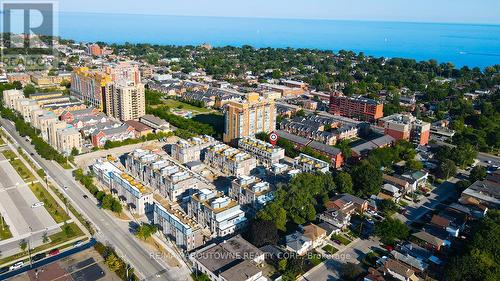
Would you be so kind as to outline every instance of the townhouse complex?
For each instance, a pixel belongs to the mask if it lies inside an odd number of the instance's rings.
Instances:
[[[247,219],[238,202],[222,193],[215,190],[201,189],[198,193],[194,194],[188,204],[188,215],[204,227],[208,228],[213,237],[230,235],[244,228],[247,224]]]
[[[280,162],[285,156],[285,150],[282,148],[273,145],[269,143],[255,138],[249,137],[245,137],[238,140],[238,147],[242,150],[248,153],[257,159],[258,163],[264,166],[269,167]]]
[[[218,143],[207,148],[205,154],[204,161],[207,165],[220,171],[225,174],[235,176],[249,175],[253,169],[255,169],[257,165],[257,160],[247,153],[234,148],[222,143]]]
[[[19,90],[8,90],[3,92],[3,101],[5,106],[18,112],[26,122],[32,124],[30,125],[39,130],[42,138],[57,150],[66,155],[72,154],[73,148],[81,152],[83,142],[80,133],[70,124],[59,120],[59,116],[50,109],[41,97],[37,97],[38,99],[25,98],[23,92]]]
[[[346,117],[332,115],[325,113],[319,114],[312,114],[306,117],[297,116],[291,119],[285,119],[280,124],[280,130],[312,140],[329,145],[334,145],[338,142],[344,140],[350,140],[359,136],[366,135],[369,131],[370,127],[369,123],[357,121]]]
[[[248,212],[254,215],[261,209],[270,201],[274,198],[274,192],[273,188],[269,183],[258,178],[254,176],[241,176],[233,180],[230,187],[229,186],[228,195],[229,197],[235,200],[244,208],[245,212]]]
[[[199,137],[194,137],[187,140],[180,139],[174,144],[172,144],[171,151],[171,156],[182,164],[194,161],[198,161],[202,159],[203,151],[210,146],[218,142],[213,137],[209,136],[197,136]]]

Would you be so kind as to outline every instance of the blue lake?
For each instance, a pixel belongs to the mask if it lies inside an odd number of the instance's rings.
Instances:
[[[179,45],[195,45],[206,43],[216,46],[234,45],[232,46],[250,45],[256,47],[282,47],[326,49],[337,51],[341,49],[350,50],[376,56],[413,58],[419,60],[435,59],[441,62],[451,62],[458,67],[466,65],[484,67],[500,63],[500,25],[443,24],[435,23],[373,22],[361,21],[309,20],[283,19],[237,18],[136,15],[85,13],[60,13],[59,18],[59,33],[62,37],[82,41],[102,41],[110,43],[145,43]]]

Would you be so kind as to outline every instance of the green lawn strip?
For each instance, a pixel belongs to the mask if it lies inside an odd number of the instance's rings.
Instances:
[[[10,231],[9,226],[8,226],[3,218],[3,217],[0,216],[0,219],[3,224],[3,229],[0,222],[0,240],[2,240],[12,238],[12,235]]]
[[[192,111],[200,113],[206,113],[211,112],[211,110],[206,108],[198,107],[190,104],[175,100],[171,99],[167,99],[163,100],[163,105],[165,105],[173,109],[183,110]]]
[[[17,157],[17,156],[13,151],[9,150],[6,150],[1,153],[5,156],[5,158],[9,160]]]
[[[3,139],[4,138],[0,138],[0,145],[4,145],[5,143]]]
[[[331,245],[330,244],[326,244],[328,245],[325,245],[322,249],[329,254],[334,254],[339,250],[337,249]]]
[[[31,172],[24,164],[20,159],[15,159],[9,162],[18,173],[25,182],[30,182],[35,181],[35,178]]]
[[[63,243],[84,235],[80,228],[74,223],[70,223],[62,227],[63,230],[60,232],[49,236],[50,242],[46,244],[42,245],[31,250],[32,253],[35,253],[43,251]],[[25,251],[2,259],[0,259],[0,265],[16,260],[25,256],[28,261],[28,251]],[[59,250],[61,250],[72,246],[73,244],[72,243],[58,247]],[[65,227],[70,230],[64,230]]]
[[[340,235],[336,234],[332,234],[331,239],[332,240],[337,240],[341,242],[341,244],[346,245],[348,245],[351,241],[348,239]]]
[[[58,196],[60,200],[64,202],[66,199],[66,203],[70,212],[73,213],[83,226],[87,228],[90,234],[94,233],[94,229],[92,227],[90,222],[88,221],[78,212],[76,210],[72,204],[68,202],[67,198],[55,187],[51,184],[49,184],[49,188]]]
[[[66,214],[65,210],[61,207],[44,187],[39,183],[29,184],[30,188],[35,195],[40,201],[44,202],[44,206],[57,223],[60,223],[70,219],[70,217]]]

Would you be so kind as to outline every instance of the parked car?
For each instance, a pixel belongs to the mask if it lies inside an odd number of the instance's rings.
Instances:
[[[49,256],[54,256],[60,253],[59,249],[54,249],[49,252]]]
[[[19,261],[21,262],[18,262],[10,266],[9,269],[11,271],[16,270],[22,267],[23,267],[24,263],[25,262]]]
[[[68,190],[69,187],[68,186],[64,186],[64,190]]]
[[[85,199],[88,199],[88,196],[87,195],[83,195],[84,200]]]
[[[72,246],[76,248],[77,247],[79,247],[83,245],[83,242],[82,241],[78,241]]]
[[[42,259],[46,257],[46,253],[40,253],[35,255],[34,255],[32,259],[34,260],[32,261],[37,261]]]
[[[35,203],[30,207],[35,208],[39,207],[44,206],[44,202],[37,202]]]

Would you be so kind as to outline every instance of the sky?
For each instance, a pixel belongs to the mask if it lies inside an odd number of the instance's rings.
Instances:
[[[463,23],[494,24],[500,24],[500,0],[494,0],[139,0],[59,0],[59,10],[63,12],[87,12],[133,14],[204,16],[244,17],[285,18],[350,20],[428,22]]]

